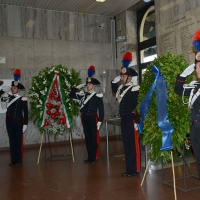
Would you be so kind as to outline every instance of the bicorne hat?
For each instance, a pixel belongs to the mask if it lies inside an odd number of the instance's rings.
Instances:
[[[133,69],[129,67],[129,66],[132,61],[132,53],[130,52],[126,52],[123,57],[122,62],[122,67],[120,71],[120,75],[125,75],[134,76],[138,76],[138,73]]]
[[[90,83],[94,85],[99,85],[100,83],[98,80],[92,77],[95,73],[95,68],[92,64],[88,69],[88,77],[86,79],[86,86],[88,82],[89,83]]]
[[[11,86],[15,86],[19,89],[25,89],[25,87],[20,83],[19,82],[20,76],[21,78],[21,73],[20,69],[16,69],[14,73],[14,81],[12,81]]]

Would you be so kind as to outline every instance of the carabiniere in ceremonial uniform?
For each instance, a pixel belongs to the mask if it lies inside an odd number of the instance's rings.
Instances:
[[[86,84],[82,84],[76,87],[72,88],[71,92],[70,93],[70,97],[79,100],[81,104],[80,112],[81,114],[81,118],[83,126],[88,157],[84,162],[87,163],[93,162],[94,163],[98,161],[100,148],[100,144],[99,129],[104,117],[104,106],[102,96],[103,98],[103,93],[99,94],[94,91],[94,85],[99,85],[100,83],[97,79],[89,77],[86,80]],[[83,92],[83,91],[78,93],[78,89],[79,89],[84,86],[88,87],[87,88],[88,92]],[[93,66],[89,66],[93,68],[95,67]]]
[[[18,90],[21,89],[25,89],[23,85],[17,81],[12,81],[12,85],[11,91],[7,93],[2,90],[0,92],[1,101],[1,105],[2,107],[7,109],[6,114],[6,126],[9,138],[10,147],[11,161],[10,166],[15,165],[21,165],[22,163],[22,154],[21,150],[22,146],[22,132],[24,132],[27,127],[28,121],[28,112],[27,99],[26,97],[22,97],[18,92],[17,93],[13,92],[15,87],[15,91],[20,91]]]
[[[174,90],[177,94],[185,96],[189,96],[189,100],[188,105],[190,113],[191,122],[190,135],[190,139],[194,154],[197,163],[199,174],[199,179],[200,177],[200,29],[195,33],[194,37],[193,44],[196,50],[195,55],[195,64],[193,64],[187,67],[182,73],[177,75],[177,77]],[[193,73],[195,77],[195,80],[188,84],[185,84],[186,78],[188,76]]]
[[[135,111],[137,104],[137,100],[139,92],[139,86],[132,83],[132,77],[134,77],[138,75],[136,71],[133,69],[127,66],[128,65],[125,61],[125,65],[124,62],[120,72],[122,84],[118,89],[118,83],[120,79],[120,77],[119,76],[115,78],[112,82],[112,89],[113,93],[115,93],[119,103],[119,112],[121,120],[121,130],[123,143],[124,147],[126,166],[126,172],[121,175],[123,176],[128,176],[126,177],[136,176],[140,174],[141,158],[140,147],[137,129],[136,121],[138,120],[138,116]],[[132,62],[132,55],[129,51],[124,55],[123,60],[130,59]]]

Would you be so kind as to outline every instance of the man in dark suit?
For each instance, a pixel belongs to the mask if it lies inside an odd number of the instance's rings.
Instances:
[[[27,99],[26,97],[22,97],[19,93],[20,89],[25,89],[23,85],[17,81],[12,81],[11,87],[11,91],[7,93],[2,90],[0,91],[1,103],[3,107],[4,105],[7,109],[6,114],[6,126],[9,138],[10,148],[11,160],[11,164],[10,162],[9,166],[17,165],[21,165],[22,163],[22,153],[21,149],[22,145],[22,132],[25,132],[27,128],[28,120],[28,112]]]

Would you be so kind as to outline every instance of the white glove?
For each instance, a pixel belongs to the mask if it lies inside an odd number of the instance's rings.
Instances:
[[[134,129],[137,130],[138,130],[138,126],[135,122],[134,124]]]
[[[115,77],[115,79],[111,82],[114,83],[118,83],[120,81],[121,77],[119,76]]]
[[[133,84],[134,85],[138,85],[137,78],[137,76],[133,76],[131,81]]]
[[[22,129],[23,133],[27,130],[27,125],[23,125],[23,131]]]
[[[97,125],[97,129],[98,131],[102,122],[98,122]]]
[[[74,86],[79,89],[85,86],[85,82],[84,84],[81,84],[77,86]]]
[[[194,70],[195,64],[194,63],[192,64],[185,69],[182,73],[182,74],[179,75],[182,77],[186,77],[192,73],[195,69]]]

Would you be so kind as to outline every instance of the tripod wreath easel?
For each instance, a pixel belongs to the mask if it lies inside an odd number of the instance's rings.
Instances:
[[[175,174],[174,167],[173,154],[171,150],[171,157],[172,165],[173,179],[174,194],[174,199],[177,200],[176,189]],[[146,176],[147,171],[150,163],[150,159],[149,159],[146,167],[145,172],[142,179],[141,186],[143,185],[144,180]]]
[[[73,162],[75,162],[74,156],[74,152],[72,138],[72,134],[70,130],[69,133],[69,138],[71,150],[71,153]],[[39,164],[41,152],[43,143],[44,135],[44,133],[45,135],[44,130],[41,135],[41,141],[38,155],[37,164]],[[46,137],[45,139],[45,145],[46,143]],[[52,154],[51,152],[51,157],[53,157]],[[51,146],[50,148],[50,153],[51,151]],[[45,151],[45,155],[46,157],[46,153]],[[61,156],[65,156],[67,155],[63,155]],[[48,134],[47,132],[46,134]],[[50,146],[50,143],[49,144]]]

